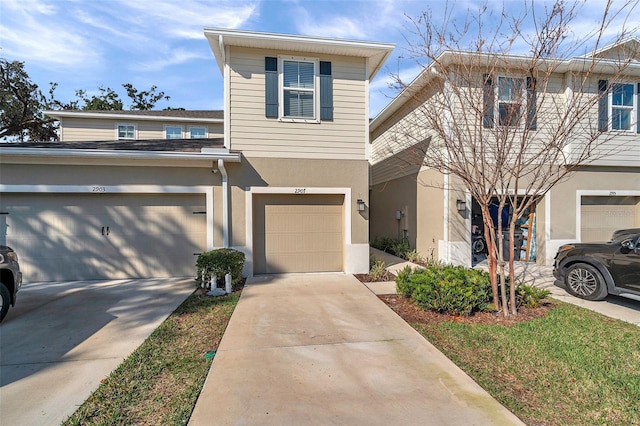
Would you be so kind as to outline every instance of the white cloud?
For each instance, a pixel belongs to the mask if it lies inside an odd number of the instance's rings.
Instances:
[[[212,55],[206,55],[201,51],[191,51],[179,48],[177,49],[171,49],[168,53],[160,55],[160,57],[154,56],[154,58],[148,61],[141,61],[136,63],[132,68],[138,71],[148,72],[152,71],[156,72],[168,67],[181,64],[196,59],[213,60]]]

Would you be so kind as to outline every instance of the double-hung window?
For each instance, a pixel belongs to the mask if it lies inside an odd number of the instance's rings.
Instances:
[[[117,127],[117,139],[135,139],[135,125],[131,124],[118,124]]]
[[[284,118],[314,120],[317,118],[317,96],[316,91],[317,81],[317,61],[309,60],[285,59],[281,59],[281,91],[280,95],[282,100],[280,104],[282,107],[280,116]]]
[[[526,96],[524,78],[506,77],[498,77],[497,85],[498,123],[501,126],[519,126],[522,113],[522,107],[526,102]]]
[[[635,100],[636,96],[634,88],[635,84],[625,83],[617,83],[611,85],[610,95],[611,101],[610,100],[612,128],[614,130],[620,130],[627,131],[632,130],[632,125],[636,116],[635,112],[637,107]]]
[[[181,139],[182,137],[182,127],[176,126],[165,126],[165,139]]]

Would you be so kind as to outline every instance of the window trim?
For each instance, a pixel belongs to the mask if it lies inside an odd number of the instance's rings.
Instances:
[[[134,140],[138,139],[138,133],[137,124],[133,123],[116,123],[115,130],[115,139],[118,140]],[[120,137],[120,127],[124,127],[125,126],[129,126],[133,127],[133,136],[131,137]]]
[[[204,134],[202,138],[207,138],[208,133],[208,129],[207,126],[189,126],[188,135],[190,139],[194,139],[192,135],[192,130],[195,129],[202,129],[204,130]]]
[[[184,126],[178,125],[169,125],[165,124],[163,134],[164,132],[164,139],[167,140],[184,139]],[[180,129],[180,137],[178,138],[171,138],[167,137],[167,129],[170,129],[168,128]]]
[[[307,57],[278,55],[278,115],[278,120],[282,122],[315,123],[320,123],[320,88],[319,59]],[[300,91],[308,91],[313,93],[313,117],[308,118],[291,116],[285,116],[284,111],[284,61],[289,61],[313,63],[314,67],[314,86],[312,90],[308,89],[304,89]],[[299,89],[290,89],[293,90],[301,90]]]
[[[609,83],[607,89],[607,107],[609,131],[614,132],[636,134],[638,125],[634,120],[636,120],[638,115],[638,81],[630,81],[624,80],[613,83]],[[613,103],[614,86],[622,86],[625,85],[631,85],[633,90],[632,99],[632,106],[630,107],[619,105],[614,106]],[[625,109],[630,111],[629,129],[614,129],[614,115],[613,113],[614,107],[618,109]]]
[[[499,128],[503,128],[507,127],[516,129],[520,129],[524,128],[527,122],[528,111],[527,110],[528,101],[527,80],[525,76],[511,75],[497,75],[495,79],[495,89],[494,96],[495,102],[494,109],[495,125]],[[521,86],[520,85],[521,96],[519,103],[505,101],[501,101],[499,96],[500,86],[500,79],[505,79],[520,80]],[[501,124],[500,105],[502,103],[514,105],[519,105],[520,110],[517,124],[513,125],[507,124]]]

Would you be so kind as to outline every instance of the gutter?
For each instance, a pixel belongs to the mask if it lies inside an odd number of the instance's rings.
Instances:
[[[223,229],[223,248],[229,248],[229,207],[230,209],[229,200],[229,195],[228,174],[225,167],[223,159],[218,159],[218,169],[220,170],[222,178],[222,187]]]
[[[12,148],[0,147],[0,157],[6,156],[21,157],[46,157],[63,158],[65,157],[103,159],[135,159],[139,160],[146,159],[204,160],[216,160],[221,159],[232,162],[240,162],[240,153],[232,153],[227,150],[220,150],[208,148],[204,148],[199,152],[156,151],[118,150],[71,149],[58,148],[54,149],[46,148]]]

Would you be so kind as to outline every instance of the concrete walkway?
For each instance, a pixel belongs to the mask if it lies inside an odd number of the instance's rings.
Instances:
[[[338,274],[301,274],[249,278],[222,340],[189,423],[194,426],[205,425],[259,424],[288,425],[314,424],[357,425],[419,424],[448,425],[513,425],[522,423],[390,309],[352,275]]]
[[[58,425],[75,411],[91,394],[108,375],[150,335],[152,331],[194,291],[194,279],[169,279],[151,279],[30,283],[21,288],[15,308],[11,309],[0,327],[0,425]]]

